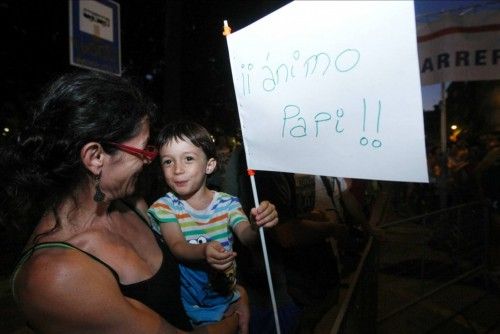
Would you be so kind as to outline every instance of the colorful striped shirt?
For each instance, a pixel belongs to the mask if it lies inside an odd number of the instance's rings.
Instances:
[[[217,241],[221,243],[226,250],[232,250],[232,244],[233,238],[232,231],[239,223],[249,220],[243,211],[238,198],[222,192],[214,192],[213,201],[203,210],[197,210],[193,208],[185,201],[180,199],[174,194],[170,192],[163,197],[154,202],[148,211],[152,219],[155,230],[159,231],[159,225],[165,223],[178,223],[187,242],[197,244],[212,241]]]
[[[187,242],[193,244],[206,243],[214,240],[220,242],[226,250],[232,250],[233,235],[232,231],[240,223],[248,220],[242,209],[238,198],[221,192],[214,192],[213,201],[203,210],[197,210],[193,208],[185,201],[180,199],[173,193],[168,193],[163,197],[159,199],[149,208],[148,213],[151,218],[153,230],[160,232],[160,225],[166,223],[178,223]],[[220,321],[229,305],[239,299],[240,295],[236,289],[228,295],[220,295],[211,288],[209,273],[199,265],[188,263],[179,264],[181,276],[181,295],[184,307],[194,327]]]

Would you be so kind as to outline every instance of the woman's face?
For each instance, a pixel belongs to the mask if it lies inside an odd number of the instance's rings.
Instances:
[[[114,153],[107,156],[106,163],[102,170],[100,186],[107,199],[116,199],[125,197],[133,194],[138,177],[142,170],[144,165],[150,163],[147,159],[143,159],[136,155],[128,153],[122,150],[118,149]],[[146,148],[149,140],[149,121],[145,118],[141,123],[140,131],[137,135],[130,139],[120,143],[127,146],[143,150]]]

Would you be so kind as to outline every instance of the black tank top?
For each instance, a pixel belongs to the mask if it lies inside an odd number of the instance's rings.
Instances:
[[[115,277],[124,296],[137,300],[153,310],[174,326],[185,331],[189,331],[193,329],[191,324],[182,304],[180,293],[180,276],[178,264],[161,237],[157,233],[152,230],[156,240],[162,252],[163,257],[161,265],[158,271],[150,278],[146,280],[132,284],[124,285],[119,282],[119,277],[115,270],[103,261],[93,255],[65,242],[50,242],[40,243],[27,250],[21,257],[12,276],[12,284],[14,283],[17,273],[23,265],[31,256],[38,249],[55,247],[60,248],[68,248],[77,250],[89,256],[93,259],[107,267]],[[132,210],[150,227],[145,218],[132,206],[125,202],[124,203]]]

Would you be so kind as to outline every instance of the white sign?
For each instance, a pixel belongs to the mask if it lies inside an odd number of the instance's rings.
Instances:
[[[423,125],[423,118],[413,1],[295,1],[227,37],[231,66],[248,166],[253,169],[369,179],[428,182]]]
[[[449,81],[495,80],[500,78],[500,10],[489,10],[480,12],[472,12],[462,15],[455,13],[445,13],[437,22],[418,24],[418,49],[420,57],[420,68],[422,84],[426,85]]]

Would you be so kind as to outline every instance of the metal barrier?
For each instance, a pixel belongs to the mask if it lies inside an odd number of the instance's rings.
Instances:
[[[385,280],[393,280],[384,284],[390,284],[392,291],[399,291],[398,298],[390,298],[393,305],[384,305],[377,320],[379,328],[386,322],[398,316],[413,322],[416,327],[421,326],[421,332],[429,333],[434,332],[459,315],[464,318],[463,312],[479,302],[486,294],[484,289],[475,289],[474,298],[462,303],[456,289],[472,289],[472,285],[478,285],[478,278],[484,278],[486,273],[489,223],[487,207],[484,202],[473,202],[389,223],[381,227],[386,231],[387,240],[381,245],[379,275]],[[432,307],[440,314],[432,319],[421,307],[424,303],[428,307]],[[430,300],[439,297],[438,293],[447,294],[440,297],[439,303]],[[438,305],[455,304],[438,310]],[[420,316],[423,320],[414,320]]]
[[[330,333],[373,333],[385,322],[407,311],[413,306],[422,303],[446,288],[458,283],[466,281],[483,273],[487,263],[488,233],[488,209],[484,202],[474,202],[396,221],[380,227],[386,231],[386,241],[379,243],[370,238],[364,250],[358,267],[349,283],[349,288],[340,306],[338,314]],[[383,282],[386,284],[394,284],[394,290],[398,289],[396,279],[402,276],[409,290],[404,298],[392,301],[387,310],[376,309],[378,305],[383,304],[388,301],[378,299],[387,297],[379,295],[381,274],[384,280],[396,277],[394,281]],[[437,331],[445,323],[478,302],[477,298],[453,312],[449,312],[443,317],[431,324],[423,332]],[[380,311],[385,312],[377,317]]]
[[[372,333],[376,326],[377,308],[377,288],[378,248],[378,244],[371,236],[363,251],[360,261],[352,278],[349,282],[349,288],[341,305],[333,326],[330,332],[331,334],[342,333]]]

